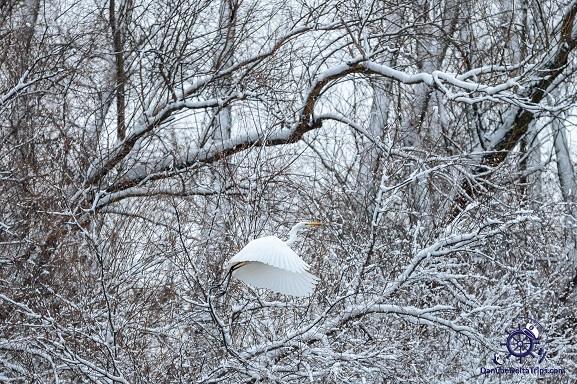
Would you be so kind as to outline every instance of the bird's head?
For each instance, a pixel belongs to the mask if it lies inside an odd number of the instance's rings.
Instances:
[[[303,229],[309,227],[317,227],[322,225],[324,223],[316,221],[312,221],[314,222],[301,222],[297,224],[293,227],[289,233],[289,238],[285,243],[288,245],[292,245],[297,238],[298,232]]]

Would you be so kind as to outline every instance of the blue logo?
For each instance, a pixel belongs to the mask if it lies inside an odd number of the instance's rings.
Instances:
[[[549,350],[549,346],[546,329],[537,320],[527,317],[514,317],[506,324],[500,344],[502,350],[493,355],[492,362],[497,366],[489,367],[480,367],[480,375],[522,375],[533,378],[551,376],[559,376],[568,374],[563,367],[549,367],[540,365],[545,361]]]
[[[546,358],[548,347],[548,341],[545,328],[539,322],[534,319],[525,317],[515,317],[510,322],[510,326],[515,327],[511,329],[506,329],[506,341],[500,344],[506,347],[506,351],[501,355],[500,353],[495,353],[493,360],[494,363],[500,366],[510,359],[518,359],[522,365],[524,359],[533,358],[538,364],[542,363]]]

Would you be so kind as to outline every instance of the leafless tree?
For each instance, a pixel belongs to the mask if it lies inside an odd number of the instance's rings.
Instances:
[[[577,31],[576,2],[440,1],[354,1],[350,2],[162,0],[153,2],[5,0],[0,4],[0,381],[130,383],[189,382],[493,382],[478,369],[489,364],[503,337],[495,328],[517,314],[542,320],[549,329],[548,365],[566,369],[565,379],[575,380],[577,278],[574,122]],[[224,263],[250,239],[274,233],[282,237],[295,221],[317,219],[327,223],[321,230],[308,232],[296,248],[322,279],[311,298],[297,299],[253,289],[232,279],[225,296],[214,295],[213,285],[225,278]]]

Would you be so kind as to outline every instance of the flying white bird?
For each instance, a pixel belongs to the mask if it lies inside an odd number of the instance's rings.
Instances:
[[[250,241],[245,247],[229,260],[226,266],[229,270],[229,274],[254,287],[261,288],[266,288],[282,294],[304,297],[312,293],[319,279],[308,271],[311,267],[297,255],[290,247],[297,239],[299,231],[309,226],[321,226],[321,222],[300,222],[293,227],[289,233],[289,239],[285,242],[274,236],[263,237]]]

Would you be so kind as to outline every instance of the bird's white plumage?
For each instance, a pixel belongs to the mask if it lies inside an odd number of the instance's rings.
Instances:
[[[319,279],[308,271],[311,267],[297,255],[286,243],[292,244],[296,240],[298,231],[308,226],[317,226],[322,224],[318,222],[301,222],[294,226],[290,233],[289,241],[285,242],[274,236],[263,237],[251,241],[227,262],[227,268],[232,269],[232,275],[238,279],[252,286],[259,288],[266,288],[283,294],[297,296],[307,296],[312,293]]]
[[[305,262],[288,246],[281,240],[274,236],[268,236],[250,241],[246,246],[228,261],[228,269],[236,263],[252,261],[264,263],[280,269],[296,273],[302,273],[309,270],[310,266]]]
[[[290,295],[302,297],[310,295],[314,291],[318,278],[310,273],[305,271],[300,273],[296,273],[259,262],[251,262],[233,271],[233,276],[254,287],[259,288],[266,288],[286,295]]]

